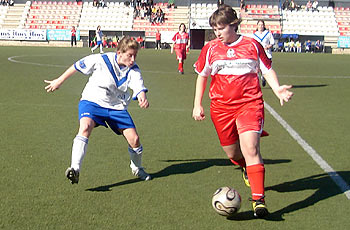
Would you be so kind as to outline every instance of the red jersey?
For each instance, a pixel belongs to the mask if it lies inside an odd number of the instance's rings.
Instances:
[[[141,37],[137,37],[136,41],[140,43],[143,42],[143,38]]]
[[[211,75],[212,79],[209,91],[209,97],[215,105],[227,105],[232,106],[256,100],[262,100],[262,94],[258,77],[259,68],[263,74],[271,69],[271,60],[267,58],[264,48],[255,39],[243,36],[241,36],[238,40],[231,44],[225,44],[218,39],[218,38],[211,41],[204,46],[198,59],[195,65],[195,71],[201,76],[207,76]]]
[[[161,33],[156,33],[156,40],[160,41],[161,39]]]
[[[72,29],[71,32],[71,36],[76,36],[76,29]]]
[[[180,32],[177,32],[174,36],[172,40],[173,40],[175,44],[174,47],[176,49],[183,49],[185,50],[189,40],[189,34],[185,32],[181,34]]]

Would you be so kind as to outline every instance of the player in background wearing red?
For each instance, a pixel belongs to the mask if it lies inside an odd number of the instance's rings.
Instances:
[[[260,43],[254,39],[237,34],[237,30],[241,21],[234,10],[229,5],[222,5],[211,15],[209,22],[217,38],[211,41],[204,46],[195,65],[195,70],[198,74],[195,93],[193,113],[193,118],[198,121],[205,120],[205,115],[202,100],[208,77],[212,76],[209,92],[209,96],[211,100],[210,111],[212,120],[216,129],[221,145],[230,160],[235,164],[240,166],[246,170],[251,190],[253,208],[255,217],[264,218],[268,213],[265,203],[265,193],[264,186],[265,170],[263,161],[260,151],[260,137],[262,133],[264,121],[264,105],[258,75],[258,70],[262,73],[282,105],[291,99],[293,93],[289,90],[292,86],[280,85],[276,73],[271,67],[271,62]]]
[[[186,58],[186,52],[188,52],[190,44],[189,39],[189,35],[186,31],[186,27],[184,23],[181,23],[179,27],[179,31],[175,34],[172,40],[174,42],[171,47],[171,52],[172,54],[175,49],[176,56],[179,63],[178,66],[178,70],[180,74],[184,74],[184,70],[183,67],[184,61]]]
[[[75,26],[72,26],[71,33],[71,46],[72,48],[74,44],[76,46],[77,45],[76,36],[76,31]]]

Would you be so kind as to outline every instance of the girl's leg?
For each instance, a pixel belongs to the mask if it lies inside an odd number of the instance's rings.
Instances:
[[[128,145],[128,150],[130,157],[130,168],[132,169],[132,173],[136,176],[143,180],[150,180],[151,176],[147,173],[144,170],[142,166],[142,158],[143,148],[139,140],[139,137],[135,128],[129,128],[121,130],[121,132],[127,141],[129,146]]]
[[[88,139],[91,134],[92,131],[96,124],[95,123],[92,119],[87,117],[84,117],[80,119],[80,123],[79,130],[77,135],[74,139],[72,149],[71,165],[66,171],[66,175],[69,180],[71,180],[71,184],[78,183],[79,179],[79,177],[80,167],[84,157],[85,156],[88,143]]]
[[[245,132],[240,135],[240,145],[242,153],[245,159],[247,165],[246,169],[250,184],[253,203],[254,215],[257,217],[265,217],[268,213],[265,203],[264,197],[265,195],[264,185],[265,171],[263,160],[260,153],[260,134],[256,132]]]

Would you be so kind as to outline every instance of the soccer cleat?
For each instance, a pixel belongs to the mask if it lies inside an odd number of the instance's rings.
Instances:
[[[269,213],[265,204],[264,197],[264,196],[256,200],[252,200],[253,202],[252,204],[254,212],[254,217],[258,218],[262,218],[268,215]]]
[[[248,179],[248,174],[247,176],[246,168],[244,167],[241,168],[242,172],[242,176],[245,183],[247,187],[250,187],[250,183]]]
[[[68,167],[65,173],[66,177],[71,181],[71,184],[74,184],[79,182],[79,171],[77,171],[70,167]]]
[[[185,73],[183,71],[179,70],[179,73],[183,75]]]
[[[266,85],[266,79],[262,76],[261,75],[262,86],[265,87]]]
[[[142,168],[137,168],[136,170],[132,170],[133,175],[141,179],[142,180],[146,181],[151,180],[151,176],[143,170],[145,169],[141,167]]]

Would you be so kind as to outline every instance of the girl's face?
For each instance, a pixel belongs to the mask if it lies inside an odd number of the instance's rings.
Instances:
[[[264,23],[260,21],[257,25],[258,29],[258,31],[262,32],[263,30],[264,32]]]
[[[182,24],[180,27],[179,31],[181,32],[185,32],[185,26]]]
[[[125,52],[117,51],[117,61],[119,65],[124,65],[128,67],[131,67],[134,63],[136,59],[137,53],[138,51],[133,49],[129,49]]]
[[[226,43],[231,43],[237,40],[237,38],[236,27],[231,25],[218,25],[213,27],[214,32],[217,37],[218,38],[219,38],[221,42]]]

